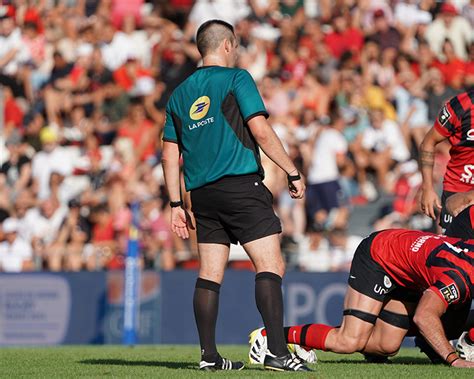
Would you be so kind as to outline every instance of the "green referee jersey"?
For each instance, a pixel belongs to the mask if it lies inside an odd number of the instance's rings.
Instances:
[[[184,174],[186,190],[192,190],[213,182],[225,176],[231,176],[258,173],[263,176],[258,147],[247,125],[250,119],[258,115],[269,116],[253,79],[246,70],[216,66],[206,66],[198,69],[173,91],[166,108],[166,117],[163,140],[178,143],[184,162]]]

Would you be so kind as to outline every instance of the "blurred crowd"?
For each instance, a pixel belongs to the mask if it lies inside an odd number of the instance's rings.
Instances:
[[[419,144],[446,100],[474,84],[473,43],[474,1],[396,0],[152,0],[0,0],[0,270],[10,272],[25,270],[123,270],[131,222],[137,223],[143,267],[157,269],[196,268],[196,238],[184,242],[170,233],[169,210],[160,161],[164,108],[171,93],[201,62],[193,39],[199,24],[216,17],[234,24],[240,43],[239,67],[247,69],[257,82],[270,116],[269,121],[308,182],[305,200],[292,201],[287,192],[285,174],[264,156],[265,182],[274,194],[275,211],[283,221],[282,246],[291,267],[309,271],[347,270],[360,237],[352,234],[348,218],[367,204],[378,204],[370,228],[407,227],[435,231],[436,225],[420,213],[417,200],[421,179],[417,162]],[[435,178],[440,183],[448,157],[448,146],[443,144],[436,155]],[[231,268],[250,268],[240,247],[231,249]],[[138,207],[137,215],[132,212],[134,202]]]

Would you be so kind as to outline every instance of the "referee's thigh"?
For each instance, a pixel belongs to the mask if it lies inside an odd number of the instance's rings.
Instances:
[[[285,264],[281,252],[278,234],[275,234],[263,237],[244,244],[243,247],[253,262],[255,266],[257,273],[262,272],[271,272],[283,277],[285,270]]]
[[[200,261],[199,278],[206,279],[218,283],[222,283],[225,269],[227,265],[229,254],[229,244],[199,243],[198,248]]]

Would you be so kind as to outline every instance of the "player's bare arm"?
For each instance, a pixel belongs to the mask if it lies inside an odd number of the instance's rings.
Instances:
[[[474,204],[474,191],[470,191],[465,193],[458,193],[449,197],[446,203],[446,206],[448,213],[455,217],[467,207]]]
[[[444,313],[446,309],[445,303],[431,290],[427,290],[423,295],[415,312],[414,318],[414,322],[417,326],[425,339],[440,356],[445,359],[446,363],[454,367],[474,367],[474,362],[468,362],[459,358],[454,349],[446,338],[441,320],[441,317]]]
[[[264,116],[257,116],[248,121],[248,125],[252,134],[260,147],[269,158],[290,176],[294,176],[298,175],[298,171],[288,155],[286,153],[280,140],[270,125],[269,125]],[[305,187],[302,177],[301,179],[291,181],[295,188],[290,190],[290,194],[293,198],[300,199],[304,198]]]
[[[165,181],[170,198],[170,203],[178,203],[181,201],[180,188],[180,167],[179,160],[180,156],[178,144],[172,142],[164,141],[163,148],[162,162]],[[189,233],[186,214],[185,210],[180,206],[172,207],[171,216],[171,227],[173,232],[177,234],[181,238],[185,239],[189,238]]]
[[[423,140],[420,146],[420,166],[423,179],[421,202],[421,209],[425,214],[433,219],[436,218],[435,208],[441,209],[441,203],[439,197],[434,190],[433,181],[433,170],[435,158],[435,153],[436,145],[447,139],[434,129],[436,128],[431,128]]]

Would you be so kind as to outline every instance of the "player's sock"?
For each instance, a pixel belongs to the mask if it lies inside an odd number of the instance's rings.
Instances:
[[[218,311],[220,284],[206,279],[198,278],[196,283],[193,302],[195,318],[198,330],[200,342],[202,360],[208,362],[213,362],[217,360],[218,356],[215,340],[215,330]]]
[[[465,340],[468,344],[473,345],[474,345],[474,328],[471,328],[465,338]]]
[[[299,344],[299,346],[307,351],[309,351],[313,349],[310,347]],[[285,327],[284,330],[285,337],[286,335],[287,337],[290,327]],[[266,337],[266,330],[264,329],[263,328],[261,332],[262,336]]]
[[[306,325],[287,327],[285,330],[286,339],[288,343],[293,343],[310,348],[321,350],[326,350],[325,345],[326,338],[330,330],[334,329],[334,327],[322,324],[306,324]]]
[[[286,345],[283,328],[283,300],[281,287],[282,279],[279,275],[269,272],[261,272],[256,274],[255,283],[255,295],[257,307],[262,317],[266,330],[268,344],[268,348],[272,354],[278,357],[283,356],[289,353]]]

